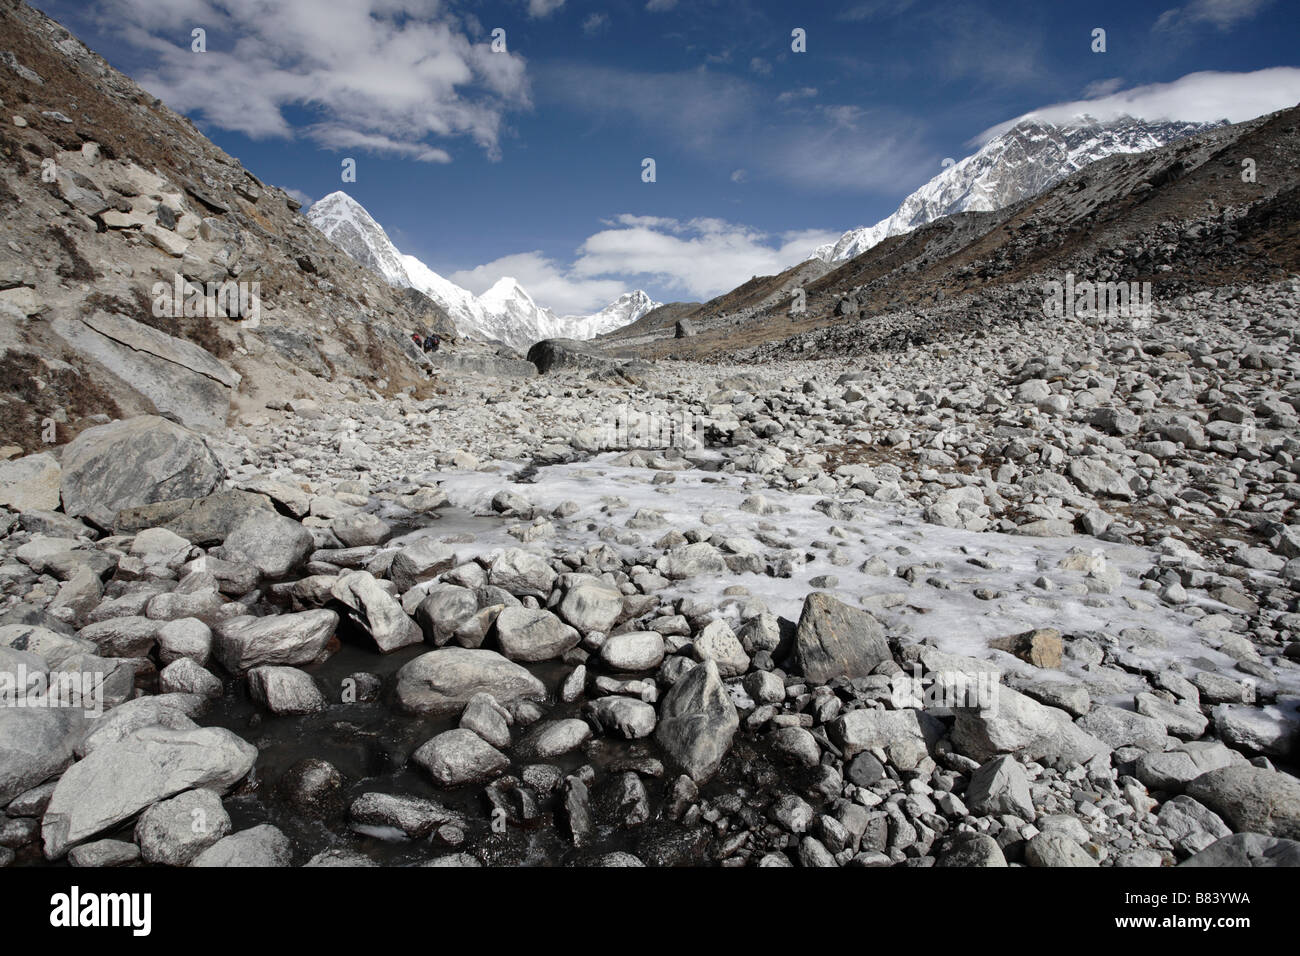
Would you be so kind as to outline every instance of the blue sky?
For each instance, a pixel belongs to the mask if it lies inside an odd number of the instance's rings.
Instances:
[[[1177,0],[1070,3],[1061,0],[772,2],[720,0],[475,0],[38,0],[37,5],[198,126],[260,177],[314,199],[342,187],[368,208],[402,250],[477,293],[507,273],[518,278],[540,303],[563,313],[595,310],[625,289],[641,287],[661,301],[704,298],[801,260],[819,243],[888,216],[905,196],[940,171],[943,158],[969,155],[989,129],[1032,110],[1097,99],[1100,111],[1125,109],[1186,119],[1243,118],[1300,102],[1300,11],[1295,0]],[[343,158],[357,160],[357,182],[340,182]],[[190,50],[195,27],[206,30],[206,53]],[[1106,30],[1106,52],[1092,52],[1093,29]],[[655,159],[656,183],[642,182],[642,161]],[[792,51],[793,29],[806,31],[806,52]],[[489,47],[496,28],[505,30],[506,53]]]

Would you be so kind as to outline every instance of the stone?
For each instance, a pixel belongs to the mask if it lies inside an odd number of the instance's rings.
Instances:
[[[607,633],[623,613],[623,595],[617,590],[600,584],[584,583],[569,589],[559,607],[559,615],[572,626],[585,633],[593,631]]]
[[[266,664],[293,666],[308,664],[320,658],[337,628],[339,618],[335,612],[324,609],[259,617],[244,615],[221,621],[215,628],[215,656],[230,673],[241,673],[253,667]]]
[[[558,574],[538,555],[516,548],[506,550],[493,561],[489,569],[489,583],[519,597],[530,595],[546,600]]]
[[[519,746],[519,754],[526,759],[546,760],[568,753],[582,746],[591,736],[591,730],[587,723],[578,719],[566,719],[542,721],[532,727]]]
[[[0,505],[19,512],[38,511],[55,511],[60,505],[61,468],[53,455],[43,452],[0,463]]]
[[[1134,712],[1115,707],[1097,705],[1076,722],[1080,729],[1096,737],[1113,749],[1132,746],[1151,752],[1158,752],[1164,749],[1167,733],[1165,725],[1162,721]]]
[[[484,691],[501,704],[508,707],[519,701],[545,699],[546,687],[525,668],[490,650],[447,647],[424,654],[406,663],[397,673],[395,696],[399,708],[411,713],[454,714],[464,709],[474,695]]]
[[[85,429],[65,448],[62,460],[61,497],[66,515],[87,518],[103,528],[111,528],[120,509],[180,498],[203,497],[214,490],[225,471],[199,435],[157,416],[141,416]]]
[[[964,796],[965,802],[973,813],[986,816],[999,816],[1010,813],[1032,823],[1037,815],[1032,799],[1028,778],[1022,766],[1012,756],[1001,756],[992,759],[981,766],[972,776]]]
[[[576,629],[566,624],[549,611],[518,606],[505,608],[497,615],[495,626],[497,640],[502,654],[510,660],[532,662],[544,661],[559,657],[578,645],[582,637]]]
[[[184,792],[172,798],[155,803],[142,813],[135,826],[134,837],[143,858],[148,863],[172,866],[186,866],[199,854],[229,834],[233,826],[219,796],[214,790],[200,788]]]
[[[929,747],[922,725],[922,714],[914,708],[890,711],[864,708],[848,712],[832,721],[828,728],[832,740],[838,744],[846,759],[851,758],[864,751],[883,749],[892,764],[901,770],[914,770],[929,756]]]
[[[454,787],[469,783],[479,783],[503,773],[509,765],[509,759],[472,731],[460,728],[441,732],[412,753],[412,761],[427,771],[434,780],[444,787]]]
[[[815,683],[824,683],[836,677],[854,678],[868,676],[880,664],[892,658],[879,622],[869,614],[849,606],[824,593],[814,592],[806,596],[795,636],[795,657],[801,673]]]
[[[224,688],[221,680],[213,674],[189,658],[180,658],[165,667],[159,674],[159,688],[161,693],[194,695],[206,698],[217,699],[223,696]]]
[[[1034,867],[1098,867],[1096,860],[1091,856],[1076,842],[1063,834],[1055,832],[1042,832],[1030,839],[1025,847],[1025,859],[1028,865]]]
[[[314,549],[314,540],[310,531],[294,519],[277,514],[273,516],[254,515],[245,519],[233,529],[216,555],[228,561],[247,563],[257,568],[264,577],[277,578],[283,577],[303,563]]]
[[[73,848],[68,855],[68,862],[74,867],[112,867],[129,865],[138,861],[141,855],[140,848],[133,843],[118,840],[104,839]]]
[[[1211,867],[1216,868],[1239,867],[1300,867],[1300,841],[1267,836],[1256,833],[1240,833],[1224,837],[1194,855],[1179,865],[1185,867]]]
[[[82,711],[68,708],[23,708],[0,705],[0,806],[5,804],[63,770],[72,763],[76,746],[84,732],[86,721]],[[0,656],[0,664],[10,667],[10,659]]]
[[[1249,832],[1295,840],[1300,839],[1300,780],[1290,774],[1245,764],[1238,764],[1207,772],[1189,782],[1184,793],[1218,814],[1236,833]]]
[[[451,569],[459,563],[457,553],[453,547],[439,542],[430,536],[404,543],[394,558],[389,570],[389,577],[402,593]]]
[[[1188,854],[1196,853],[1223,837],[1231,835],[1231,831],[1220,817],[1194,799],[1185,795],[1178,795],[1161,806],[1157,819],[1160,827],[1175,849]]]
[[[354,571],[340,575],[331,588],[331,594],[348,609],[348,616],[372,638],[381,653],[389,653],[400,648],[422,642],[423,634],[419,626],[407,616],[399,601],[380,586],[379,582],[368,571]]]
[[[195,857],[190,865],[194,867],[286,867],[292,864],[292,846],[287,836],[280,829],[268,824],[264,824],[225,837]]]
[[[697,660],[702,661],[711,660],[716,664],[721,678],[741,676],[750,668],[750,658],[726,621],[716,620],[707,624],[696,637],[693,643],[693,651]]]
[[[604,733],[612,732],[625,739],[639,739],[649,736],[655,729],[658,719],[654,706],[639,699],[622,696],[609,696],[590,701],[583,710]]]
[[[722,682],[715,662],[709,660],[693,668],[674,684],[662,701],[656,731],[656,739],[674,761],[698,784],[710,779],[717,771],[731,744],[733,736],[739,725],[739,718]]]
[[[995,839],[983,833],[962,832],[955,835],[945,850],[938,855],[935,865],[939,867],[1007,867],[1007,862],[1001,847]]]
[[[64,773],[45,812],[42,828],[45,856],[52,860],[61,858],[71,847],[130,818],[150,805],[188,789],[204,787],[225,791],[250,772],[257,756],[257,749],[223,728],[198,728],[190,730],[172,730],[161,727],[143,727],[119,741],[98,746]]]
[[[327,702],[310,675],[294,667],[262,665],[251,669],[247,673],[249,692],[253,700],[276,715],[298,715],[318,712],[327,708]]]
[[[629,631],[608,636],[601,645],[599,653],[600,659],[610,670],[636,672],[653,670],[662,663],[665,653],[665,646],[663,638],[659,633],[652,631]]]
[[[372,792],[358,797],[349,808],[353,829],[365,833],[381,827],[394,828],[410,839],[424,839],[448,824],[465,830],[467,822],[463,814],[456,812],[433,800],[410,796]]]

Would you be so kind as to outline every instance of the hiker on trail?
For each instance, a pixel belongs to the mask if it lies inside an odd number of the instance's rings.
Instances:
[[[438,351],[440,344],[439,336],[431,335],[426,337],[424,347],[426,352],[434,352]]]
[[[422,348],[423,344],[420,335],[415,332],[411,332],[411,338],[418,349]]]

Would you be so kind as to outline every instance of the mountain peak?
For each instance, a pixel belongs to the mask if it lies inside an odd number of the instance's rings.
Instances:
[[[890,237],[903,234],[942,217],[962,212],[989,212],[1041,193],[1085,166],[1112,155],[1147,152],[1221,123],[1143,121],[1126,114],[1104,122],[1084,113],[1065,123],[1055,123],[1029,114],[1009,124],[972,155],[948,167],[905,199],[894,214],[872,226],[848,231],[836,242],[817,247],[812,256],[832,264],[848,261]]]

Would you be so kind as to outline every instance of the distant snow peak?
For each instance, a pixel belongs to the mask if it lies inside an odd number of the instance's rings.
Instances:
[[[400,253],[385,231],[355,199],[339,190],[312,204],[307,219],[345,253],[393,285],[414,288],[428,296],[446,311],[460,333],[504,343],[522,351],[544,338],[589,339],[635,321],[660,305],[639,289],[622,295],[614,302],[592,315],[557,316],[550,310],[539,305],[514,277],[503,277],[479,297],[433,271],[417,257]]]
[[[890,237],[900,235],[953,213],[993,211],[1044,191],[1085,166],[1113,155],[1149,151],[1222,123],[1174,122],[1148,122],[1125,115],[1104,123],[1087,114],[1079,114],[1071,122],[1059,124],[1038,120],[1031,113],[971,155],[947,167],[930,181],[906,198],[894,214],[873,226],[848,231],[836,242],[819,246],[812,255],[832,265],[852,259]]]

